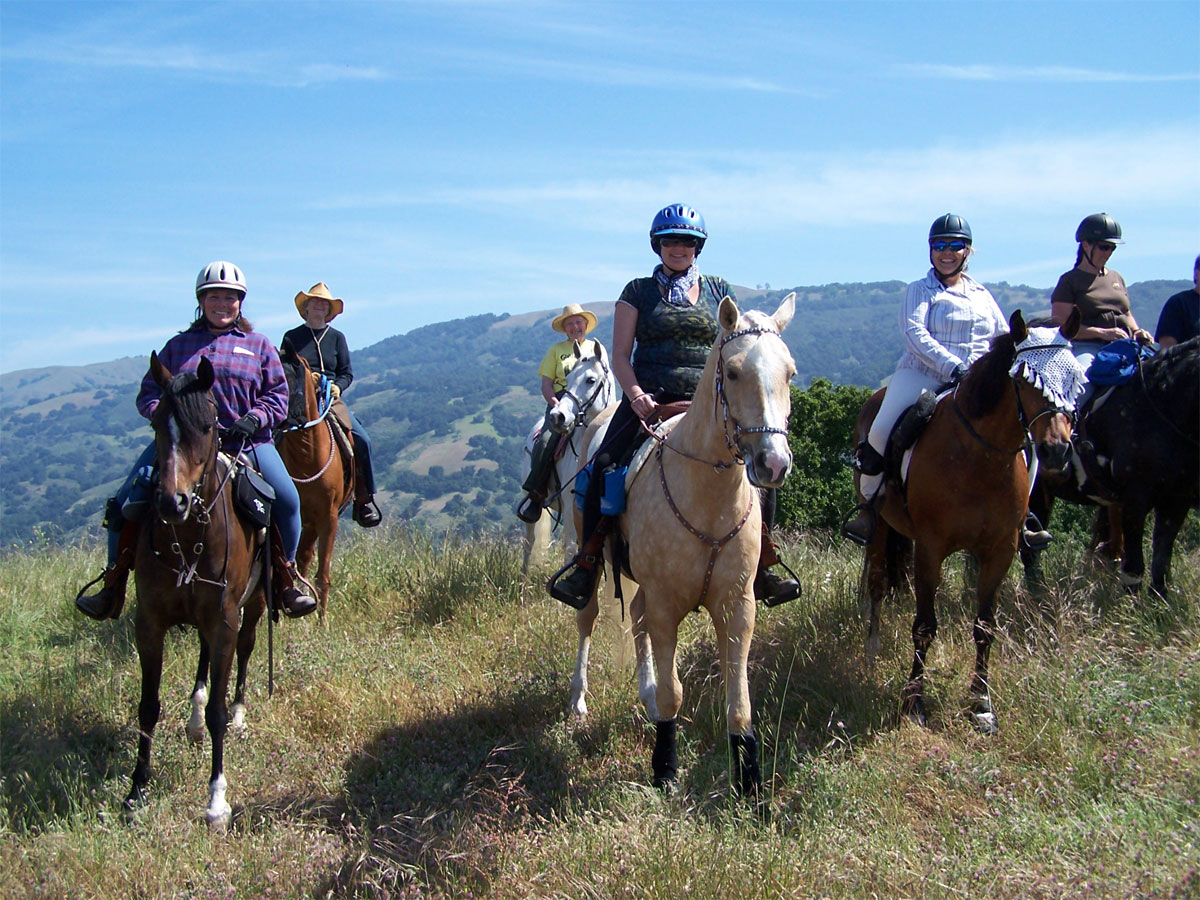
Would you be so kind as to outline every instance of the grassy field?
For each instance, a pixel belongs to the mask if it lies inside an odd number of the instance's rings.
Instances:
[[[267,700],[265,626],[254,657],[247,729],[226,741],[226,772],[235,818],[228,835],[211,835],[203,822],[210,754],[183,735],[196,650],[194,632],[170,635],[150,801],[133,823],[119,814],[135,753],[139,674],[131,617],[97,624],[73,612],[73,591],[101,564],[99,550],[50,548],[8,553],[0,561],[0,895],[5,897],[364,898],[954,898],[1197,897],[1200,886],[1200,552],[1177,555],[1171,596],[1132,601],[1109,574],[1086,568],[1080,546],[1063,540],[1046,556],[1054,595],[1039,607],[1012,583],[1005,590],[991,672],[1000,736],[981,738],[964,718],[973,649],[961,561],[952,561],[939,604],[940,631],[930,655],[931,724],[923,730],[899,719],[897,698],[910,661],[911,600],[885,609],[883,655],[874,670],[865,664],[857,595],[859,554],[822,536],[793,536],[786,548],[807,589],[801,601],[760,613],[750,671],[770,812],[760,817],[731,797],[721,688],[707,616],[690,616],[681,634],[681,790],[667,797],[648,787],[654,730],[638,706],[633,678],[612,640],[600,640],[593,655],[589,719],[575,722],[565,714],[576,637],[571,612],[521,580],[519,547],[507,538],[437,539],[384,529],[349,533],[341,545],[328,620],[284,621],[276,630],[276,693]]]

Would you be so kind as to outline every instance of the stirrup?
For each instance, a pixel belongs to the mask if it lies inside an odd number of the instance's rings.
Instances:
[[[542,508],[541,501],[535,498],[532,492],[525,494],[516,509],[516,515],[523,521],[529,524],[534,524],[538,522],[541,516]]]
[[[773,576],[781,586],[786,584],[789,580],[795,584],[794,588],[788,587],[786,591],[777,595],[769,595],[761,597],[761,601],[768,609],[800,598],[802,590],[798,576],[781,558],[776,564],[782,567],[789,574],[787,579],[769,572],[769,569],[765,568],[758,572],[755,579],[756,587],[759,579],[769,575]]]
[[[857,504],[846,516],[842,522],[840,529],[842,536],[861,546],[867,546],[873,541],[877,523],[878,514],[875,508],[874,499]],[[869,527],[865,535],[849,529],[852,522],[858,519],[860,513],[866,513],[869,519]]]
[[[552,597],[577,610],[585,609],[590,601],[592,591],[599,576],[599,568],[585,569],[580,564],[580,556],[576,557],[554,573],[547,582],[547,589]],[[568,580],[577,573],[585,573],[590,576],[591,582],[585,596],[580,595],[559,589],[559,580],[569,571],[573,572]]]
[[[1044,529],[1036,516],[1031,511],[1022,526],[1021,533],[1021,540],[1025,547],[1034,552],[1039,552],[1047,549],[1053,540],[1053,536],[1049,531]]]
[[[355,503],[352,514],[352,518],[360,527],[369,528],[378,526],[382,520],[382,516],[378,507],[373,498],[363,503]]]

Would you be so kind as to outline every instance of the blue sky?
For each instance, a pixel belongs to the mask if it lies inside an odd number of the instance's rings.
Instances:
[[[615,299],[626,281],[653,268],[646,231],[657,208],[674,201],[690,202],[704,213],[711,233],[701,267],[736,284],[782,286],[920,278],[928,267],[923,239],[931,219],[950,210],[968,217],[976,235],[975,278],[1050,287],[1073,260],[1075,226],[1084,215],[1104,209],[1121,220],[1127,240],[1112,261],[1129,281],[1189,277],[1200,240],[1200,2],[887,3],[743,2],[18,3],[4,0],[0,19],[0,371],[148,354],[191,319],[195,273],[210,259],[232,259],[247,272],[247,315],[274,340],[298,321],[290,298],[320,279],[347,301],[339,324],[354,349],[425,324],[486,312],[514,313]]]

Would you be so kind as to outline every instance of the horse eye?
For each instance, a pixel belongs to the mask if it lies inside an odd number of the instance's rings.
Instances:
[[[727,369],[726,376],[728,380],[732,381],[736,381],[739,376],[739,371],[736,367],[731,367]]]

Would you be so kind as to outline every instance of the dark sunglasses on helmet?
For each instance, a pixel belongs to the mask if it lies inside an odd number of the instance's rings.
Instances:
[[[938,253],[948,249],[955,252],[961,251],[967,248],[969,244],[962,240],[953,240],[949,241],[943,240],[934,240],[930,242],[930,248]]]
[[[1106,252],[1113,252],[1117,249],[1117,244],[1106,242],[1100,242],[1093,245],[1099,250]]]
[[[699,245],[699,239],[693,236],[672,234],[663,236],[659,239],[661,246],[672,247],[687,247],[694,248]]]

